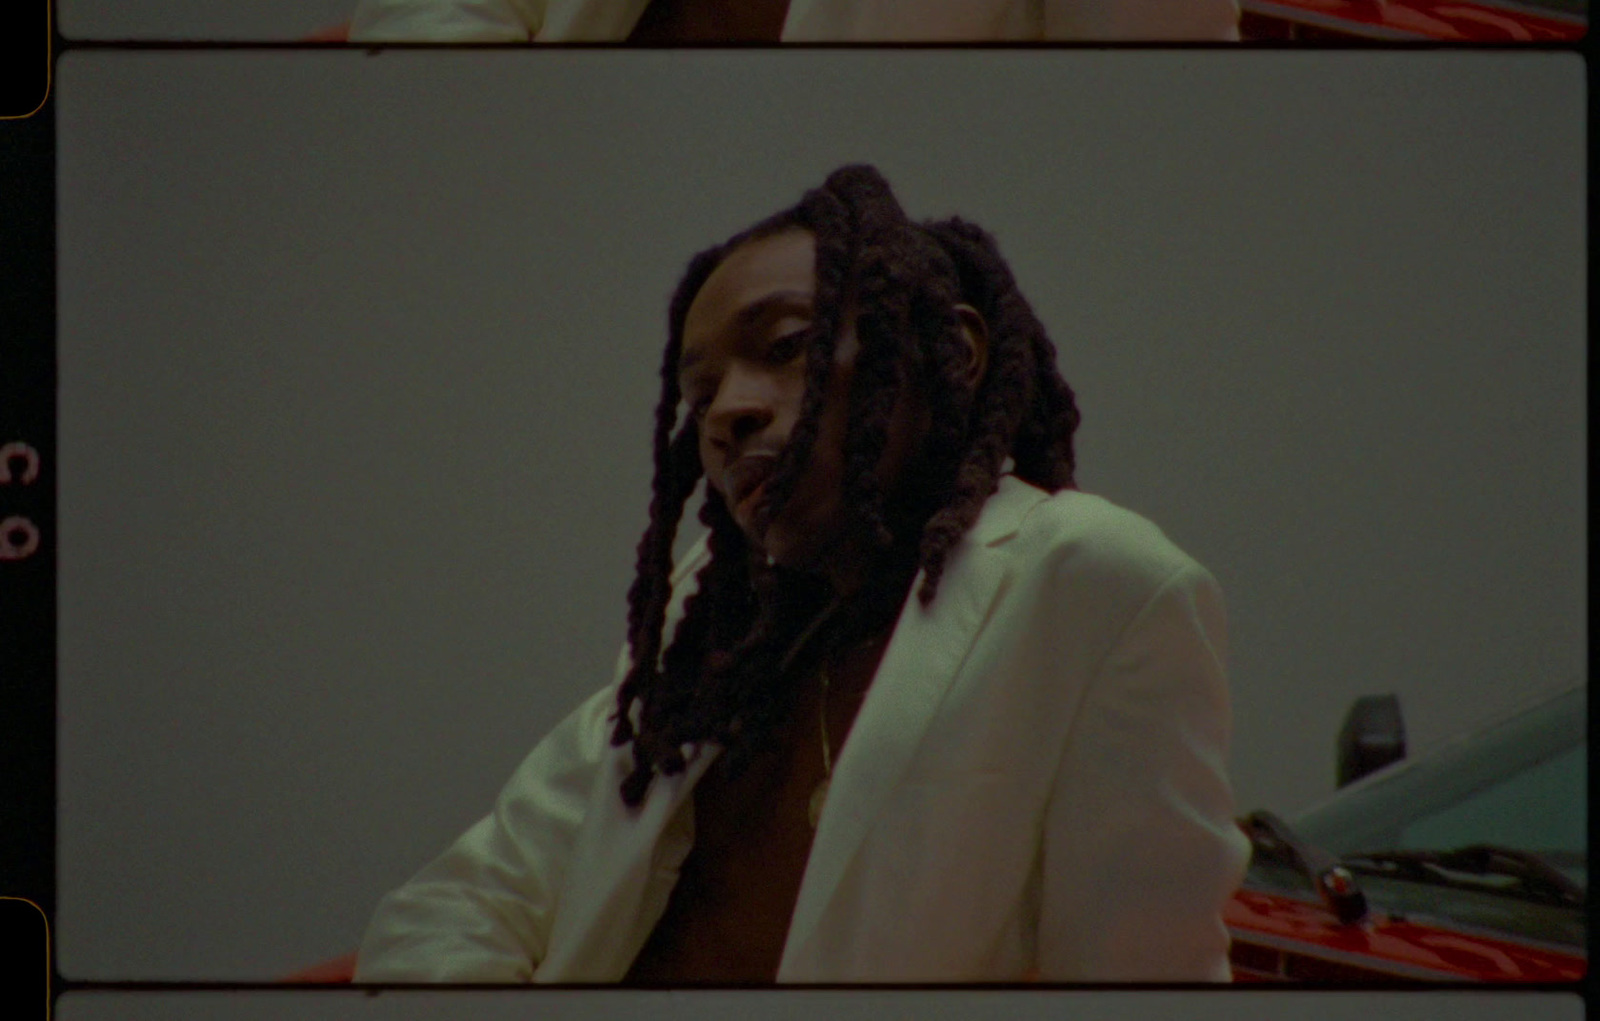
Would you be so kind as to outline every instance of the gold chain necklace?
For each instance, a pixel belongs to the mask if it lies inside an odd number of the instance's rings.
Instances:
[[[813,831],[817,828],[828,795],[832,774],[831,744],[827,728],[827,712],[830,677],[828,669],[828,657],[824,656],[821,664],[820,679],[821,690],[819,719],[824,769],[824,776],[813,789],[808,804],[808,818]],[[780,663],[778,673],[783,673],[813,634],[843,606],[843,599],[836,598],[800,634]],[[883,639],[882,634],[874,634],[858,640],[846,648],[853,650]]]

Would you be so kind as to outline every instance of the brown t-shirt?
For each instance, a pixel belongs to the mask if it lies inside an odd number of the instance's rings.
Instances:
[[[820,719],[822,709],[819,677],[813,677],[802,689],[787,721],[773,734],[770,747],[752,759],[741,776],[730,776],[723,757],[713,764],[694,789],[694,847],[684,862],[666,909],[623,981],[644,984],[769,983],[774,981],[811,845],[809,801],[824,772]],[[887,635],[842,655],[830,668],[827,702],[829,742],[835,762],[887,645]]]
[[[637,43],[736,42],[779,42],[787,12],[788,0],[652,0],[628,37],[628,42]]]

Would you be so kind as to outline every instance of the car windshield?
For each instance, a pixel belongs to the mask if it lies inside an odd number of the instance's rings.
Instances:
[[[1446,851],[1481,845],[1509,848],[1539,856],[1580,886],[1586,886],[1587,758],[1585,746],[1576,745],[1525,767],[1495,783],[1439,806],[1421,806],[1414,816],[1397,814],[1390,826],[1347,834],[1324,833],[1314,817],[1304,820],[1295,827],[1309,839],[1340,857],[1389,851]]]
[[[1587,766],[1585,690],[1580,686],[1547,699],[1500,723],[1445,745],[1432,754],[1394,765],[1343,789],[1327,801],[1288,820],[1298,837],[1342,859],[1355,871],[1370,902],[1390,912],[1425,914],[1545,940],[1582,944],[1587,881]]]

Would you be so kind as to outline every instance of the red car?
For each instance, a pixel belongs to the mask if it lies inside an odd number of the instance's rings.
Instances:
[[[1359,701],[1341,737],[1341,776],[1351,781],[1323,803],[1286,821],[1261,811],[1240,821],[1255,847],[1249,875],[1224,914],[1233,938],[1232,960],[1235,981],[1382,982],[1430,981],[1577,982],[1586,973],[1587,693],[1580,685],[1548,697],[1493,726],[1461,738],[1416,761],[1402,761],[1363,775],[1372,761],[1403,755],[1403,731],[1394,702]]]
[[[1473,0],[1469,2],[1446,0],[1241,0],[1240,34],[1244,40],[1310,40],[1437,41],[1479,43],[1570,42],[1583,38],[1587,31],[1588,0]]]

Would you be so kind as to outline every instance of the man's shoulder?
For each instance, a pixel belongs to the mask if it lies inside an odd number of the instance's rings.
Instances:
[[[1154,522],[1099,495],[1068,488],[1051,494],[1009,476],[999,494],[1009,499],[1029,502],[1008,544],[1018,562],[1065,576],[1090,578],[1112,576],[1159,585],[1183,570],[1204,573],[1204,567],[1179,547]]]

